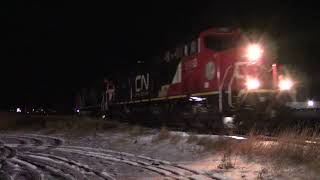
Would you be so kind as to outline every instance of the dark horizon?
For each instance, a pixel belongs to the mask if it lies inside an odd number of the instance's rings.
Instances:
[[[307,74],[311,85],[311,98],[320,98],[318,92],[320,88],[319,73],[317,69],[319,56],[317,48],[319,41],[318,34],[320,27],[319,15],[315,5],[309,4],[307,8],[298,3],[289,1],[281,2],[276,1],[256,2],[247,1],[230,4],[226,3],[209,1],[186,3],[146,2],[116,3],[91,3],[83,1],[76,2],[64,1],[51,3],[43,2],[10,1],[1,6],[1,17],[4,21],[2,25],[1,52],[2,67],[0,72],[1,78],[0,105],[3,107],[18,104],[36,104],[48,106],[52,105],[71,108],[73,104],[73,97],[80,88],[114,73],[127,69],[138,60],[147,60],[162,53],[181,41],[208,27],[236,26],[246,29],[252,29],[273,36],[278,46],[278,58],[280,63],[294,65]]]

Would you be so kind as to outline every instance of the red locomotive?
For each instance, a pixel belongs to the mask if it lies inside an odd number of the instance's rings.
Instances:
[[[188,42],[179,46],[171,51],[167,51],[162,57],[138,62],[137,67],[129,74],[113,79],[114,89],[105,91],[102,102],[103,106],[107,104],[113,114],[124,114],[154,122],[162,122],[165,118],[165,123],[184,122],[189,125],[197,122],[215,128],[221,123],[225,123],[224,127],[230,123],[234,123],[233,118],[237,119],[238,125],[243,124],[242,119],[248,119],[253,114],[258,115],[264,119],[275,116],[275,109],[284,103],[283,98],[290,94],[294,84],[290,78],[278,74],[278,68],[271,56],[268,57],[268,49],[264,49],[262,44],[258,42],[253,42],[237,28],[213,28],[202,32]]]

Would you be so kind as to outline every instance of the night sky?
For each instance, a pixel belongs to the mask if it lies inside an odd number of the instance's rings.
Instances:
[[[183,1],[154,1],[142,2],[134,1],[117,3],[106,1],[99,3],[91,1],[11,1],[1,2],[0,9],[1,24],[0,53],[1,66],[0,73],[1,86],[0,91],[0,103],[2,107],[15,104],[34,104],[53,105],[61,107],[72,107],[74,95],[79,88],[110,74],[128,69],[130,65],[138,60],[147,60],[159,54],[195,33],[210,27],[220,26],[237,26],[241,28],[252,29],[271,35],[276,41],[278,48],[278,59],[280,63],[291,64],[299,68],[309,76],[312,97],[319,98],[320,82],[320,74],[318,70],[320,58],[319,52],[320,42],[319,34],[320,30],[319,12],[317,4],[302,2],[296,3],[289,1],[230,1],[196,1],[191,2]]]

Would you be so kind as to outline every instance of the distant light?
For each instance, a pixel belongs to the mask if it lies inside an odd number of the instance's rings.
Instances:
[[[255,62],[261,58],[262,56],[263,51],[261,47],[259,46],[261,45],[255,44],[250,44],[247,48],[246,57],[247,57],[249,61],[254,62]]]
[[[81,110],[77,109],[76,112],[79,113],[80,111]]]
[[[205,100],[206,98],[197,97],[195,96],[191,96],[189,99],[189,101],[193,101],[200,102]]]
[[[258,79],[248,78],[246,81],[246,86],[248,90],[252,90],[257,89],[260,87],[260,83]]]
[[[276,64],[272,64],[272,67],[276,67],[277,65]]]
[[[279,85],[278,85],[280,90],[289,90],[293,87],[293,83],[292,80],[288,79],[284,79],[279,81]]]
[[[19,113],[23,111],[19,108],[17,108],[16,111],[17,112]]]
[[[314,101],[312,100],[308,100],[307,103],[308,107],[313,107],[314,105]]]

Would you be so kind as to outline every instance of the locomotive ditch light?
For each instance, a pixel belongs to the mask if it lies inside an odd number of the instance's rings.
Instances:
[[[226,124],[233,123],[234,119],[233,117],[223,117],[223,123]]]
[[[313,107],[315,103],[314,102],[313,100],[308,100],[307,103],[308,107]]]
[[[247,89],[250,90],[254,90],[259,88],[260,87],[260,83],[258,79],[251,78],[247,78],[246,83],[247,84],[245,84]]]
[[[189,99],[189,101],[193,101],[200,102],[205,100],[206,98],[197,97],[195,96],[191,96]]]
[[[263,50],[259,44],[252,44],[248,45],[248,46],[246,50],[246,56],[249,61],[253,63],[254,63],[259,60],[262,56],[263,52]]]
[[[223,117],[223,123],[225,127],[229,128],[233,128],[234,126],[234,117]]]
[[[293,85],[293,84],[292,80],[288,79],[282,79],[284,80],[280,80],[278,85],[280,90],[283,91],[287,91],[292,89]]]

